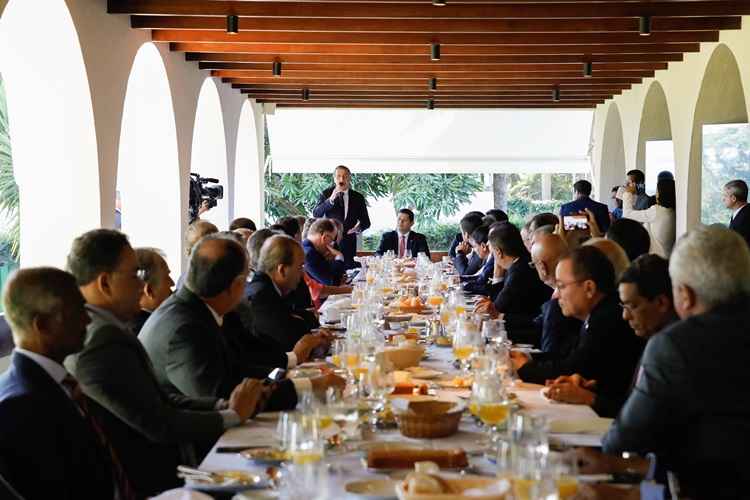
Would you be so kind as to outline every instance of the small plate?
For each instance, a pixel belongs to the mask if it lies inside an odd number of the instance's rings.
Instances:
[[[430,380],[434,379],[443,375],[444,373],[440,371],[427,369],[419,367],[409,367],[404,370],[410,372],[412,376],[416,379],[426,380]]]
[[[256,465],[266,465],[264,466],[273,465],[278,466],[286,459],[286,455],[281,449],[269,447],[267,448],[249,449],[242,452],[240,454],[243,458]]]
[[[230,474],[234,477],[227,477],[225,481],[219,482],[209,480],[185,479],[185,487],[187,488],[204,492],[219,493],[236,493],[251,489],[260,489],[269,487],[266,479],[246,471],[236,470],[215,471],[220,474]],[[257,481],[253,481],[252,478],[257,478]],[[239,479],[240,478],[245,478],[245,480]]]
[[[397,481],[382,479],[376,480],[366,480],[350,482],[345,485],[345,490],[350,497],[366,500],[392,500],[397,498],[396,489]]]

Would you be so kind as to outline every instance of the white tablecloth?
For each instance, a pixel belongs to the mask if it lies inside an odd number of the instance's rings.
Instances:
[[[215,452],[217,446],[264,445],[275,445],[276,414],[261,414],[253,421],[225,432],[202,463],[201,468],[208,470],[236,469],[263,472],[264,468],[252,465],[235,453],[221,454]],[[481,431],[468,419],[464,419],[457,434],[448,438],[429,440],[412,439],[401,436],[398,429],[379,431],[373,436],[367,435],[368,439],[376,441],[394,441],[406,443],[418,443],[436,448],[461,447],[471,454],[471,464],[478,472],[493,473],[492,466],[478,453],[479,447],[476,442],[481,436]],[[513,390],[518,396],[526,411],[547,416],[551,419],[591,420],[598,418],[592,409],[586,406],[555,403],[547,401],[540,392],[541,386],[519,382]],[[331,498],[345,498],[344,485],[356,479],[382,477],[367,471],[362,464],[363,452],[352,451],[327,456],[327,461],[332,464],[329,489]],[[446,372],[456,371],[451,365],[452,357],[452,349],[433,347],[429,349],[430,358],[422,363],[423,366]],[[600,435],[560,435],[551,435],[552,440],[565,444],[594,446],[599,442]]]

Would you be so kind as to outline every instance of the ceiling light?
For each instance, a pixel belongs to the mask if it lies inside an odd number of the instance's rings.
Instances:
[[[227,22],[227,26],[226,30],[228,34],[239,34],[239,17],[236,15],[228,15],[226,20]]]
[[[650,16],[643,16],[639,18],[639,33],[643,36],[647,36],[651,35],[652,25],[652,21]]]
[[[430,52],[432,61],[436,61],[440,60],[441,57],[440,52],[440,44],[438,43],[432,43],[431,46],[431,50]]]
[[[433,6],[436,6],[441,7],[446,6],[447,3],[446,0],[432,0]]]
[[[427,102],[427,109],[432,110],[434,110],[435,106],[435,104],[433,99],[429,99]]]
[[[559,87],[557,87],[553,89],[553,95],[552,95],[554,103],[555,102],[560,102],[561,98],[560,93],[561,95]]]
[[[310,98],[310,91],[308,88],[304,88],[302,92],[302,98],[304,101],[308,101]]]
[[[590,62],[584,62],[583,65],[583,75],[585,78],[589,78],[593,76],[593,66],[592,62],[588,61]]]
[[[437,89],[437,78],[433,77],[429,79],[429,90],[432,91],[436,91]]]
[[[272,68],[272,72],[273,76],[278,77],[282,76],[281,75],[282,69],[282,65],[280,61],[274,61],[273,64]]]

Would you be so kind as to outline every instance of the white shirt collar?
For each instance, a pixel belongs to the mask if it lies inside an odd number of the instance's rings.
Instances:
[[[64,366],[51,359],[37,353],[20,348],[15,348],[15,352],[23,355],[29,358],[38,364],[56,383],[60,384],[67,375],[68,377],[68,373]]]
[[[404,234],[401,233],[397,230],[396,229],[397,235],[400,237],[398,238],[405,237],[408,241],[409,236],[411,232],[411,231],[408,232]]]
[[[214,318],[218,326],[221,327],[223,326],[223,316],[218,315],[217,313],[211,306],[204,302],[204,303]]]

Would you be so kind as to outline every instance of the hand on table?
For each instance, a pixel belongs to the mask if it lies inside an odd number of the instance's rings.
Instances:
[[[475,305],[474,312],[478,314],[489,314],[492,319],[498,319],[499,314],[495,308],[493,301],[487,298],[483,298]]]
[[[595,393],[581,386],[572,383],[564,382],[562,383],[556,383],[548,387],[547,392],[547,397],[553,400],[573,404],[581,404],[591,406],[595,400]]]
[[[328,387],[334,387],[343,390],[346,385],[346,381],[342,378],[337,376],[332,373],[329,373],[324,375],[310,379],[314,393],[320,397],[324,397]]]
[[[551,386],[557,384],[568,383],[572,384],[591,390],[595,389],[597,384],[596,380],[590,380],[586,379],[579,374],[574,374],[569,376],[561,376],[553,380],[547,380],[545,383],[546,386]]]
[[[242,383],[238,384],[232,392],[229,399],[228,407],[236,412],[240,419],[244,421],[258,413],[265,404],[266,399],[270,393],[270,388],[263,386],[262,380],[254,379],[245,379]]]
[[[293,351],[296,355],[298,364],[304,363],[309,357],[312,350],[319,346],[324,340],[321,336],[309,334],[307,334],[298,340],[293,349]]]
[[[522,352],[516,351],[511,351],[510,356],[511,361],[515,370],[517,371],[527,363],[529,362],[531,358],[528,354]]]

